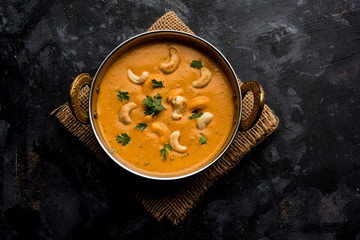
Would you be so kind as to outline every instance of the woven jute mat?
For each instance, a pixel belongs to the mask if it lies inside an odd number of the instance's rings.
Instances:
[[[263,140],[277,128],[279,120],[266,104],[259,120],[253,128],[245,132],[238,132],[234,141],[222,158],[205,170],[195,175],[182,180],[164,182],[137,178],[135,182],[140,182],[140,184],[131,184],[130,191],[149,213],[159,221],[165,217],[169,219],[176,225],[180,223],[185,217],[188,212],[212,184],[220,177],[229,172],[242,158],[253,147]],[[98,159],[106,163],[110,160],[100,146],[97,141],[91,129],[90,125],[84,125],[78,122],[74,117],[69,107],[68,102],[61,106],[52,112],[65,128],[94,152]],[[177,16],[174,12],[168,12],[156,21],[149,29],[148,31],[169,29],[193,33]],[[253,103],[252,94],[248,94],[243,100],[243,119],[250,115]],[[83,109],[87,109],[89,92],[89,87],[84,87],[80,94],[80,99]],[[134,183],[134,178],[130,181]]]

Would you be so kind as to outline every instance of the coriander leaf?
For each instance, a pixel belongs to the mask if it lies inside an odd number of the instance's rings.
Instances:
[[[193,120],[202,116],[203,114],[204,113],[199,113],[197,112],[199,111],[195,110],[191,112],[194,114],[190,116],[189,119]]]
[[[168,151],[166,150],[172,151],[172,148],[170,144],[164,144],[164,146],[160,151],[160,155],[161,155],[163,160],[166,160],[168,153]]]
[[[127,133],[121,133],[121,135],[117,135],[116,140],[118,143],[122,143],[123,146],[126,146],[129,142],[131,138],[129,137]]]
[[[162,99],[161,95],[158,94],[154,96],[154,100],[151,96],[146,96],[146,99],[142,99],[144,100],[142,101],[147,107],[146,111],[143,113],[146,115],[152,115],[153,118],[157,116],[161,111],[165,110],[164,106],[161,103],[161,99]]]
[[[118,95],[118,99],[121,101],[125,100],[129,100],[129,96],[128,92],[123,92],[120,90],[116,90]]]
[[[201,132],[200,134],[200,138],[199,142],[202,146],[203,145],[207,143],[207,139]]]
[[[138,124],[135,128],[135,129],[143,131],[146,129],[147,125],[147,124],[142,123],[138,123]]]
[[[164,144],[164,147],[171,151],[173,150],[170,144]]]
[[[203,67],[202,64],[202,62],[201,61],[193,60],[191,64],[190,65],[191,67],[199,69]]]
[[[164,88],[162,81],[157,81],[156,79],[152,79],[152,81],[154,88]]]

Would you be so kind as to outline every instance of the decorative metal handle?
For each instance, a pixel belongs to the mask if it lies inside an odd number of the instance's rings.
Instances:
[[[78,121],[84,124],[88,124],[89,122],[89,113],[82,110],[80,106],[79,94],[81,89],[86,85],[91,85],[91,83],[93,79],[88,73],[82,73],[75,78],[70,87],[69,98],[70,105],[70,109],[71,109],[73,114]]]
[[[259,119],[264,107],[265,98],[264,93],[264,91],[262,87],[258,82],[251,80],[244,83],[241,87],[242,100],[249,91],[253,92],[254,102],[252,112],[248,118],[240,123],[240,129],[241,131],[245,131],[253,127],[255,124]]]

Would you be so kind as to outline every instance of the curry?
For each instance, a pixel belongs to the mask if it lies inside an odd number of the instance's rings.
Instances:
[[[178,42],[152,42],[138,46],[120,56],[107,71],[101,83],[96,105],[97,119],[101,134],[112,150],[112,154],[117,155],[129,165],[142,171],[159,174],[179,173],[189,171],[207,163],[214,157],[225,143],[233,124],[234,112],[233,92],[225,74],[219,65],[204,52]]]

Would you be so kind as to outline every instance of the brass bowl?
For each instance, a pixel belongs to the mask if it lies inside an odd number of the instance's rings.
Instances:
[[[229,62],[219,50],[207,41],[197,36],[185,32],[169,30],[162,30],[148,32],[134,36],[121,44],[112,51],[105,59],[99,67],[94,77],[86,73],[82,73],[75,78],[71,86],[69,95],[71,108],[75,117],[83,124],[91,124],[92,129],[99,143],[108,156],[119,165],[130,172],[145,178],[160,180],[172,180],[179,179],[193,175],[207,168],[219,159],[227,150],[233,141],[238,130],[245,131],[249,129],[256,123],[260,116],[264,105],[264,92],[261,85],[257,82],[252,80],[245,83],[240,87],[239,82],[233,69]],[[141,44],[146,43],[160,41],[168,41],[179,42],[191,46],[205,52],[219,64],[229,79],[234,95],[233,94],[235,109],[232,128],[228,136],[226,141],[215,156],[211,160],[196,168],[192,169],[187,172],[168,174],[162,174],[150,173],[134,167],[118,156],[111,153],[111,148],[107,144],[100,132],[97,119],[96,110],[96,103],[101,83],[105,74],[112,64],[124,53]],[[251,114],[245,121],[241,121],[242,105],[242,99],[249,90],[253,93],[254,99],[254,106]],[[84,85],[91,85],[89,100],[89,114],[80,108],[79,97],[79,92]]]

